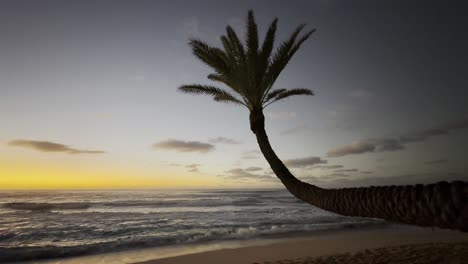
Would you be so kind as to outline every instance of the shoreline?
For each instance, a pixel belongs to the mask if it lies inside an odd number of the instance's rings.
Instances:
[[[26,264],[57,264],[98,263],[121,264],[125,263],[140,264],[170,264],[201,263],[206,264],[223,262],[223,264],[260,263],[268,261],[272,262],[284,259],[291,259],[306,258],[352,252],[362,250],[413,244],[421,244],[435,242],[455,242],[468,241],[468,234],[455,231],[394,225],[375,226],[335,230],[325,230],[306,232],[294,232],[283,234],[277,234],[264,238],[255,238],[243,240],[217,241],[193,244],[168,246],[153,248],[138,249],[67,258],[24,262],[19,262]]]
[[[463,233],[456,231],[400,226],[391,228],[385,228],[358,230],[343,230],[336,232],[325,232],[314,236],[298,237],[292,237],[275,241],[273,243],[262,245],[255,245],[230,249],[225,249],[165,258],[155,259],[148,261],[131,263],[135,264],[213,264],[217,263],[230,264],[275,263],[308,263],[306,262],[296,262],[292,260],[305,259],[351,253],[366,250],[370,256],[373,250],[391,248],[397,248],[400,246],[408,247],[412,250],[408,253],[412,255],[413,245],[423,245],[429,243],[447,243],[451,242],[457,245],[463,243],[468,246],[468,234]],[[468,247],[466,250],[468,255]]]

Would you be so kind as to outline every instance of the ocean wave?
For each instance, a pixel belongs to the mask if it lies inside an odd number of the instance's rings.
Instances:
[[[345,229],[377,224],[376,221],[338,216],[302,202],[295,198],[285,191],[251,191],[201,190],[195,191],[99,191],[70,192],[6,193],[9,198],[3,199],[0,191],[0,263],[16,261],[24,261],[49,258],[58,258],[150,247],[185,245],[196,243],[269,237],[290,232],[297,233],[316,230]]]
[[[237,198],[239,199],[223,200],[215,200],[211,199],[190,201],[192,200],[164,200],[158,201],[136,200],[104,202],[79,202],[61,203],[19,202],[7,203],[3,204],[4,208],[16,210],[37,211],[66,210],[76,210],[100,207],[117,208],[134,207],[157,208],[184,207],[210,207],[233,206],[255,206],[264,204],[265,202],[256,198]]]
[[[231,226],[219,227],[215,227],[208,230],[192,230],[192,232],[185,232],[175,235],[154,237],[150,236],[138,237],[126,240],[118,239],[114,241],[86,244],[74,246],[53,246],[49,245],[45,246],[13,247],[0,247],[0,262],[8,262],[25,261],[69,257],[127,250],[139,248],[143,248],[185,244],[186,245],[208,242],[249,239],[257,237],[268,237],[274,235],[283,234],[300,231],[312,231],[342,229],[350,229],[370,225],[382,224],[382,222],[363,221],[352,222],[300,225],[272,225],[235,227]]]
[[[69,210],[86,209],[90,207],[90,204],[86,203],[25,203],[19,202],[21,203],[9,203],[3,204],[4,209],[5,208],[17,210],[36,211],[40,211],[61,210]]]
[[[164,207],[175,206],[180,205],[181,201],[174,200],[164,201],[140,201],[136,200],[138,201],[122,201],[108,202],[100,204],[99,205],[110,207]]]

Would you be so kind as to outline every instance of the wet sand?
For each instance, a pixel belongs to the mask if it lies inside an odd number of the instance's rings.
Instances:
[[[419,228],[387,228],[372,230],[355,230],[316,234],[306,237],[291,237],[279,240],[266,245],[255,245],[231,249],[225,249],[152,260],[137,263],[140,264],[225,264],[301,264],[330,263],[409,263],[413,264],[420,263],[468,263],[468,234],[454,231],[425,229]]]

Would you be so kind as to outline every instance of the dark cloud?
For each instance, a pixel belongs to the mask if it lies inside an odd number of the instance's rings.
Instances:
[[[276,182],[277,178],[271,176],[267,174],[257,174],[249,172],[245,169],[239,168],[233,168],[235,169],[228,170],[225,175],[222,175],[225,179],[232,180],[242,181],[247,180],[253,180],[265,182]]]
[[[327,157],[340,157],[352,154],[360,154],[370,152],[380,152],[401,150],[405,147],[404,145],[408,143],[424,141],[435,136],[447,135],[456,130],[468,128],[468,120],[464,120],[455,122],[424,130],[407,134],[396,138],[368,139],[356,141],[350,144],[335,148],[327,152]]]
[[[334,172],[339,173],[343,173],[347,172],[348,173],[353,172],[357,172],[360,170],[356,169],[337,169],[339,170],[335,170]]]
[[[199,167],[202,165],[198,164],[190,164],[185,166],[188,170],[188,172],[199,172]]]
[[[330,157],[340,157],[345,155],[354,154],[359,154],[369,152],[373,152],[375,149],[375,145],[369,142],[364,140],[365,141],[356,141],[348,145],[345,145],[331,150],[327,152],[327,156]]]
[[[461,121],[460,121],[449,123],[428,129],[404,135],[400,137],[400,141],[404,143],[417,142],[418,142],[426,140],[430,137],[445,135],[446,135],[456,130],[468,128],[468,120],[463,120]]]
[[[328,162],[326,160],[322,160],[320,157],[316,157],[312,156],[310,157],[300,158],[294,159],[290,159],[285,161],[284,164],[292,168],[305,168],[318,164],[324,164]]]
[[[253,166],[254,167],[249,167],[245,169],[245,171],[249,171],[250,172],[264,170],[262,168]]]
[[[365,140],[356,141],[350,144],[339,147],[331,150],[327,152],[327,157],[339,157],[352,154],[360,154],[370,152],[375,152],[394,151],[404,149],[404,147],[398,140],[394,139],[367,139]]]
[[[236,140],[224,137],[216,137],[218,138],[210,139],[209,142],[215,144],[221,143],[224,144],[240,144],[242,143]]]
[[[331,183],[338,182],[343,179],[350,177],[350,175],[345,173],[332,173],[328,174],[319,176],[305,176],[301,177],[300,176],[301,180],[314,184],[317,184],[321,186],[326,186]]]
[[[325,182],[324,179],[323,179],[320,177],[308,175],[309,176],[300,176],[299,178],[303,181],[304,181],[315,184],[319,184]]]
[[[318,166],[314,166],[314,169],[319,169],[328,170],[335,169],[339,169],[345,167],[342,165],[320,165]]]
[[[172,150],[180,152],[195,152],[206,153],[211,151],[215,149],[214,145],[197,141],[187,141],[171,139],[167,139],[169,140],[162,141],[158,143],[152,144],[153,148],[158,149],[163,149]]]
[[[446,163],[449,161],[446,159],[439,159],[437,160],[425,161],[424,164],[429,165],[434,165],[439,164]]]
[[[393,151],[400,150],[404,149],[404,147],[398,140],[394,139],[378,139],[380,140],[375,140],[375,151],[379,152],[388,151]]]
[[[329,179],[344,178],[348,177],[351,175],[344,173],[330,173],[332,174],[328,174],[320,177],[320,178],[325,179]]]
[[[86,150],[76,149],[71,147],[67,145],[46,141],[27,140],[21,139],[13,140],[8,143],[8,145],[13,146],[28,148],[34,149],[43,152],[62,152],[70,154],[103,154],[107,152],[98,150]]]

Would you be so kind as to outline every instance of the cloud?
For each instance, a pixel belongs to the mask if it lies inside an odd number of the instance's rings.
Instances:
[[[449,161],[446,159],[439,159],[437,160],[425,161],[424,164],[429,165],[434,165],[439,164],[446,163]]]
[[[341,157],[346,155],[355,154],[360,154],[370,152],[376,152],[393,151],[400,150],[404,149],[404,145],[400,142],[395,139],[386,138],[388,139],[370,139],[355,141],[350,144],[339,147],[331,150],[327,152],[327,157]]]
[[[336,173],[343,173],[347,172],[348,173],[353,172],[357,172],[360,170],[356,169],[340,169],[333,171]]]
[[[456,130],[468,128],[468,120],[463,120],[455,122],[449,123],[431,128],[411,133],[401,136],[400,137],[400,141],[405,143],[418,142],[426,140],[430,137],[445,135],[446,135]]]
[[[314,169],[321,169],[326,170],[335,169],[339,169],[345,167],[342,165],[320,165],[318,166],[314,166]]]
[[[375,140],[375,143],[376,151],[380,152],[387,151],[393,151],[400,150],[404,149],[404,147],[398,140],[394,139],[378,139],[380,140]]]
[[[62,152],[70,154],[103,154],[107,152],[98,150],[86,150],[76,149],[71,147],[67,145],[46,141],[27,140],[23,139],[16,139],[18,140],[13,140],[8,143],[8,145],[12,146],[28,148],[43,152]]]
[[[370,142],[366,140],[362,141],[355,141],[350,144],[339,147],[331,150],[327,152],[327,156],[330,157],[339,157],[351,154],[359,154],[368,152],[372,152],[376,149],[375,145]]]
[[[284,161],[284,164],[292,168],[304,168],[312,166],[318,164],[323,164],[328,162],[326,160],[322,160],[320,157],[316,157],[312,156],[311,157],[299,158],[295,159],[291,159]]]
[[[300,132],[305,131],[309,128],[307,125],[300,125],[295,127],[294,127],[290,129],[285,130],[281,132],[280,131],[280,135],[285,135],[292,134]]]
[[[325,179],[329,179],[344,178],[348,177],[351,175],[344,173],[337,173],[335,172],[333,173],[321,176],[320,177],[320,178]]]
[[[202,166],[199,164],[190,164],[188,165],[184,166],[187,168],[188,168],[188,172],[199,172],[199,166]]]
[[[308,176],[300,177],[301,179],[302,180],[310,183],[317,184],[321,186],[326,186],[331,183],[338,182],[351,176],[349,174],[341,173],[332,173],[328,174],[319,176]]]
[[[368,152],[380,152],[401,150],[405,148],[405,144],[409,143],[425,141],[431,137],[446,135],[453,131],[468,128],[468,120],[464,120],[455,122],[411,133],[394,138],[368,139],[355,141],[349,144],[338,147],[327,152],[327,157],[341,157],[346,155],[367,153]]]
[[[242,180],[240,181],[249,180],[253,180],[265,182],[270,182],[275,181],[276,183],[277,178],[266,174],[256,174],[246,171],[246,169],[239,168],[236,168],[226,171],[226,175],[222,175],[225,179],[232,180]]]
[[[163,149],[172,150],[180,152],[195,152],[206,153],[211,151],[215,149],[215,146],[211,144],[197,141],[187,141],[172,139],[167,139],[169,140],[162,141],[158,143],[152,144],[153,148],[158,149]]]
[[[209,142],[215,144],[221,143],[226,144],[240,144],[242,143],[236,140],[224,137],[216,137],[218,138],[210,139]]]
[[[259,167],[256,167],[252,166],[254,167],[249,167],[245,169],[245,171],[249,171],[250,172],[263,170],[263,169]]]

